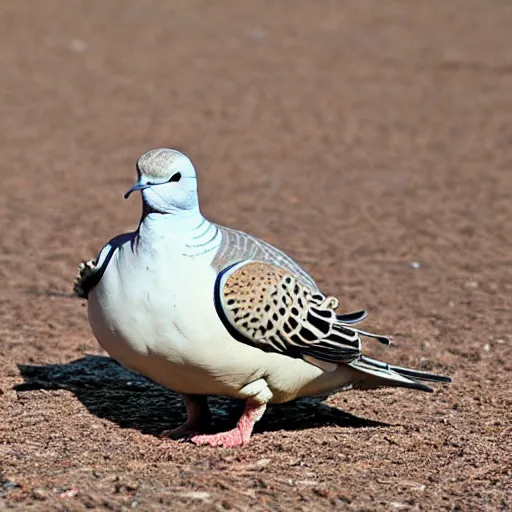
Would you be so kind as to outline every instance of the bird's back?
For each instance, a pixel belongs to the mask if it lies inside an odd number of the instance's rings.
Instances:
[[[256,261],[273,264],[289,272],[296,277],[299,282],[313,291],[318,290],[318,287],[313,279],[302,267],[291,258],[283,252],[266,242],[243,232],[222,226],[218,226],[222,234],[222,241],[212,261],[212,266],[217,272],[221,272],[226,268],[233,264],[243,261]]]

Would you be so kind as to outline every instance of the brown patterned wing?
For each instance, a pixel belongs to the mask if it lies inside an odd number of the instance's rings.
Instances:
[[[327,297],[317,290],[313,290],[304,285],[288,271],[275,265],[258,261],[236,263],[218,276],[216,287],[216,306],[222,320],[232,335],[237,339],[266,351],[275,351],[292,357],[313,358],[330,363],[349,362],[359,357],[361,353],[360,340],[357,331],[341,324],[336,317],[335,310],[339,302],[334,297]]]
[[[243,232],[217,225],[222,235],[222,242],[218,250],[212,263],[213,268],[218,272],[236,263],[243,261],[257,261],[274,265],[290,273],[303,285],[313,290],[317,290],[318,288],[313,279],[302,267],[286,254],[268,243],[262,240]]]

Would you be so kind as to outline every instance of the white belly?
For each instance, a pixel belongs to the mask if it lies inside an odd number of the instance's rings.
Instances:
[[[215,309],[213,296],[216,275],[208,259],[175,256],[168,254],[150,258],[142,258],[133,253],[129,242],[116,249],[100,282],[89,294],[88,309],[90,326],[101,346],[115,359],[127,367],[177,392],[192,394],[221,395],[237,397],[240,389],[259,378],[265,378],[274,395],[274,401],[283,402],[305,394],[316,394],[334,386],[333,379],[339,382],[340,376],[329,375],[305,361],[273,353],[267,353],[233,339],[223,325]]]
[[[214,271],[207,265],[201,265],[189,258],[178,259],[171,257],[138,258],[128,246],[121,246],[113,256],[101,281],[91,292],[89,298],[89,320],[94,334],[102,346],[112,357],[128,367],[166,386],[182,392],[198,392],[198,373],[202,373],[204,365],[202,351],[222,335],[223,326],[217,318],[213,303]]]

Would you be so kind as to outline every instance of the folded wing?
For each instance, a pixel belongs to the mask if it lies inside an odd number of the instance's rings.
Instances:
[[[361,356],[361,345],[358,332],[339,321],[335,313],[338,302],[334,297],[327,297],[317,290],[313,290],[302,283],[289,271],[273,264],[257,261],[249,261],[233,265],[220,273],[216,283],[215,296],[217,310],[221,319],[232,335],[240,341],[257,347],[265,351],[273,351],[297,358],[301,357],[310,361],[311,357],[329,363],[349,362]]]

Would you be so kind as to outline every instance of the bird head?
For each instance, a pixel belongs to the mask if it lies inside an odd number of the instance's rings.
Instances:
[[[141,191],[144,202],[154,211],[160,213],[176,213],[182,211],[198,210],[197,182],[195,168],[187,156],[176,150],[162,148],[164,149],[155,149],[145,153],[139,158],[136,165],[138,178],[137,182],[125,195],[125,200],[135,191]]]

